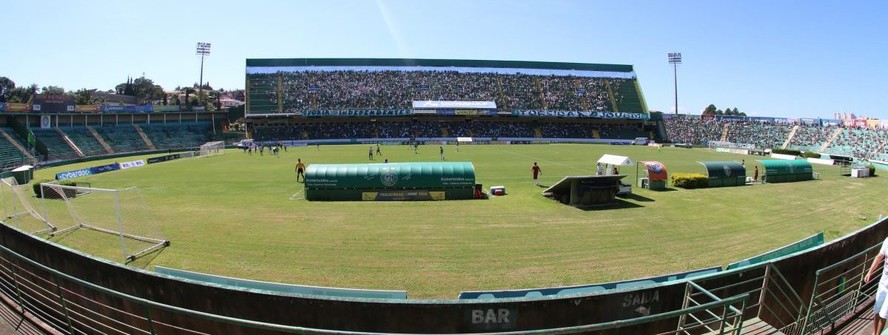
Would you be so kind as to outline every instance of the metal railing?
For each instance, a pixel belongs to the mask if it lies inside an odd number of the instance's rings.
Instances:
[[[877,289],[878,276],[868,284],[864,280],[871,263],[878,253],[881,245],[875,245],[855,255],[824,268],[818,269],[815,273],[814,290],[810,299],[808,311],[804,316],[804,322],[802,328],[804,334],[811,334],[835,325],[839,320],[855,314],[859,308],[872,302]],[[877,275],[881,276],[883,263],[879,265]]]
[[[10,297],[22,318],[29,313],[62,334],[152,334],[166,333],[189,334],[206,334],[213,330],[201,329],[159,321],[156,317],[162,314],[173,315],[175,319],[198,319],[246,330],[264,331],[270,333],[325,334],[375,334],[379,333],[307,328],[261,322],[216,315],[159,303],[112,290],[74,277],[43,265],[25,257],[5,247],[0,245],[0,293]],[[680,323],[678,330],[665,332],[660,334],[689,334],[712,330],[722,333],[740,333],[742,311],[749,298],[748,293],[722,299],[706,292],[710,301],[696,301],[680,310],[623,320],[576,326],[533,330],[502,332],[496,334],[563,334],[586,333],[621,328],[669,319],[694,320]],[[700,287],[694,285],[694,290],[701,291]]]
[[[698,312],[690,312],[680,316],[676,332],[678,334],[697,334],[702,332],[708,334],[740,334],[742,330],[743,320],[743,312],[746,308],[748,301],[749,293],[740,295],[743,299],[739,301],[740,305],[739,307],[730,304],[726,304],[714,309],[705,309]],[[689,281],[686,287],[685,297],[681,311],[687,311],[694,307],[705,305],[709,303],[726,301],[693,282]]]

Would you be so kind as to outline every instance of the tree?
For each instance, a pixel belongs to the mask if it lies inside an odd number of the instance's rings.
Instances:
[[[154,101],[162,100],[164,97],[164,93],[163,88],[159,85],[155,85],[151,79],[142,76],[133,80],[134,79],[130,79],[125,83],[121,83],[115,87],[116,94],[135,96],[140,103],[151,103]]]
[[[13,103],[26,103],[30,102],[34,94],[36,94],[38,87],[35,83],[31,85],[26,87],[16,87],[9,91],[8,98],[8,102]]]
[[[710,116],[718,114],[717,113],[717,109],[715,105],[713,104],[711,104],[705,108],[702,113],[702,115],[706,115]]]
[[[0,77],[0,102],[5,102],[8,100],[11,89],[12,91],[15,87],[15,82],[10,79],[6,77]]]
[[[187,87],[187,88],[184,89],[185,93],[185,99],[186,110],[191,110],[191,102],[189,98],[191,94],[195,92],[196,91],[192,88]]]
[[[80,105],[85,105],[94,104],[93,97],[93,92],[96,90],[90,90],[83,88],[73,92],[69,92],[74,98],[75,104]]]
[[[51,86],[46,86],[40,89],[41,94],[52,95],[62,95],[66,94],[64,88],[58,86],[54,86],[50,85]]]
[[[115,86],[115,90],[116,94],[121,95],[125,95],[134,96],[135,94],[133,87],[132,79],[128,77],[127,82],[119,84]]]
[[[144,103],[150,103],[150,102],[163,99],[164,94],[163,89],[160,85],[155,85],[151,79],[145,78],[145,76],[138,78],[133,81],[134,90],[134,94],[138,99],[140,101]]]

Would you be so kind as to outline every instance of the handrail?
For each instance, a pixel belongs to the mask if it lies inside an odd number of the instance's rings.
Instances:
[[[850,256],[845,259],[841,261],[825,267],[820,269],[816,270],[815,274],[819,276],[819,274],[823,272],[832,270],[840,266],[842,266],[848,263],[852,260],[862,255],[866,255],[873,250],[881,247],[881,242],[860,252],[854,255]]]
[[[786,286],[783,287],[793,287],[786,279],[782,274],[779,269],[771,264],[768,264],[769,268],[777,274],[777,278],[781,280],[782,284]],[[799,304],[799,306],[804,306],[804,299],[801,298],[796,291],[791,289],[787,291],[792,293],[794,297]],[[785,292],[786,290],[781,289],[781,292]]]
[[[0,244],[0,251],[40,270],[47,272],[57,280],[63,280],[117,298],[129,301],[142,306],[147,310],[153,309],[182,314],[216,322],[257,329],[303,334],[367,335],[380,334],[375,332],[367,332],[321,329],[276,324],[258,321],[248,320],[202,312],[156,302],[109,289],[83,280],[44,265],[21,255]],[[511,331],[495,333],[500,335],[521,334],[568,334],[603,330],[642,324],[658,320],[666,319],[728,305],[734,310],[733,304],[748,301],[749,294],[742,294],[693,307],[652,315],[629,319],[577,326],[533,330]]]

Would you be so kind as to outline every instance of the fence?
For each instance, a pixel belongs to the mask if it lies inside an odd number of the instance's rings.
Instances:
[[[806,269],[813,279],[798,283],[798,276],[787,277],[779,267],[792,267],[779,262],[818,255],[803,254],[761,264],[691,279],[684,283],[684,294],[675,297],[681,299],[681,307],[655,313],[638,310],[644,316],[577,325],[493,332],[497,334],[554,334],[639,332],[661,334],[735,334],[751,330],[758,334],[815,334],[836,326],[872,302],[876,282],[864,283],[863,278],[879,247],[870,240],[859,240],[871,246],[818,268]],[[70,334],[269,334],[293,333],[306,334],[377,334],[383,332],[302,327],[215,314],[167,304],[114,290],[55,269],[17,252],[9,243],[10,233],[0,246],[0,298],[23,318],[35,319],[48,326],[47,333]],[[852,242],[856,238],[868,235],[884,221],[837,241]],[[825,252],[847,252],[847,244],[834,241]],[[616,290],[613,294],[632,294],[628,291]],[[407,301],[418,306],[428,302]],[[432,326],[428,331],[436,332]]]

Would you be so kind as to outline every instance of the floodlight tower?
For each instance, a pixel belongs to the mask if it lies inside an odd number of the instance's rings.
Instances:
[[[674,95],[675,99],[674,114],[677,114],[678,110],[678,105],[677,82],[677,65],[681,64],[682,60],[681,52],[673,52],[668,54],[668,59],[669,63],[673,65],[674,69]]]
[[[204,58],[210,54],[211,43],[199,42],[198,41],[196,49],[196,54],[201,56],[201,65],[200,76],[199,89],[198,100],[202,99],[203,74]]]

